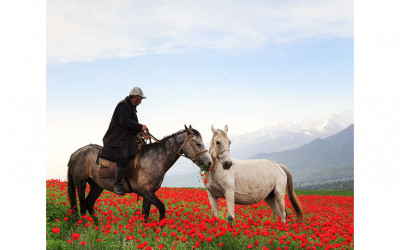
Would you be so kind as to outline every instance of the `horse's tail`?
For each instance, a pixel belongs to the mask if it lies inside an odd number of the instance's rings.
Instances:
[[[72,210],[75,210],[77,207],[76,190],[74,182],[72,176],[71,171],[69,166],[68,169],[68,196],[70,204]],[[69,165],[70,161],[68,164]]]
[[[298,219],[301,223],[303,221],[303,217],[304,211],[301,204],[298,199],[294,191],[293,182],[293,178],[286,165],[282,164],[278,164],[284,171],[286,173],[287,177],[287,191],[289,199],[296,213]]]

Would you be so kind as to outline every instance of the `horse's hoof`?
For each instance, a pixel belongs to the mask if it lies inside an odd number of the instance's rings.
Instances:
[[[228,222],[233,222],[234,220],[235,219],[231,216],[228,216]]]

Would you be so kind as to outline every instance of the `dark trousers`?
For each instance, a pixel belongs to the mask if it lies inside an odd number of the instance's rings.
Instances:
[[[129,158],[129,148],[127,147],[121,147],[123,148],[118,148],[116,149],[117,163],[117,167],[122,168],[126,168],[128,166]]]

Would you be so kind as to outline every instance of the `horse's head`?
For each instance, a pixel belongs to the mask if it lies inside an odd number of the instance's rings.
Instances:
[[[230,154],[230,147],[231,141],[227,135],[228,128],[227,124],[224,129],[224,131],[220,130],[215,130],[213,126],[211,126],[212,131],[213,133],[213,137],[211,141],[210,148],[210,152],[213,159],[217,159],[222,165],[225,170],[229,170],[232,165],[232,160]]]
[[[212,165],[212,160],[210,155],[207,149],[206,149],[202,140],[201,134],[190,125],[189,128],[185,125],[186,136],[185,141],[182,147],[184,155],[189,158],[192,159],[193,162],[200,167],[203,165],[208,168]]]

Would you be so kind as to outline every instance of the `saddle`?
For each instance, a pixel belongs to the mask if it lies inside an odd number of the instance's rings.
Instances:
[[[112,157],[104,157],[102,152],[100,151],[98,156],[98,160],[97,164],[99,164],[100,162],[99,177],[102,178],[114,178],[117,165],[116,159],[109,159]],[[132,174],[139,164],[139,158],[141,146],[143,144],[139,144],[138,146],[137,153],[129,160],[127,168],[128,168],[125,177],[129,178]]]
[[[99,177],[102,178],[114,178],[117,165],[117,162],[115,154],[114,149],[110,147],[105,146],[99,151],[96,163],[99,164],[100,162]],[[142,145],[147,143],[140,132],[136,139],[136,143],[132,143],[130,153],[131,156],[127,168],[128,168],[124,179],[132,177],[134,171],[139,165],[139,159]]]
[[[117,162],[108,160],[107,159],[99,158],[100,162],[99,175],[100,178],[115,178],[115,173],[117,165]],[[135,165],[135,159],[139,157],[133,157],[129,162],[127,167],[128,169],[125,177],[130,177],[128,173],[132,173],[131,169],[135,169],[137,165],[136,163]]]

